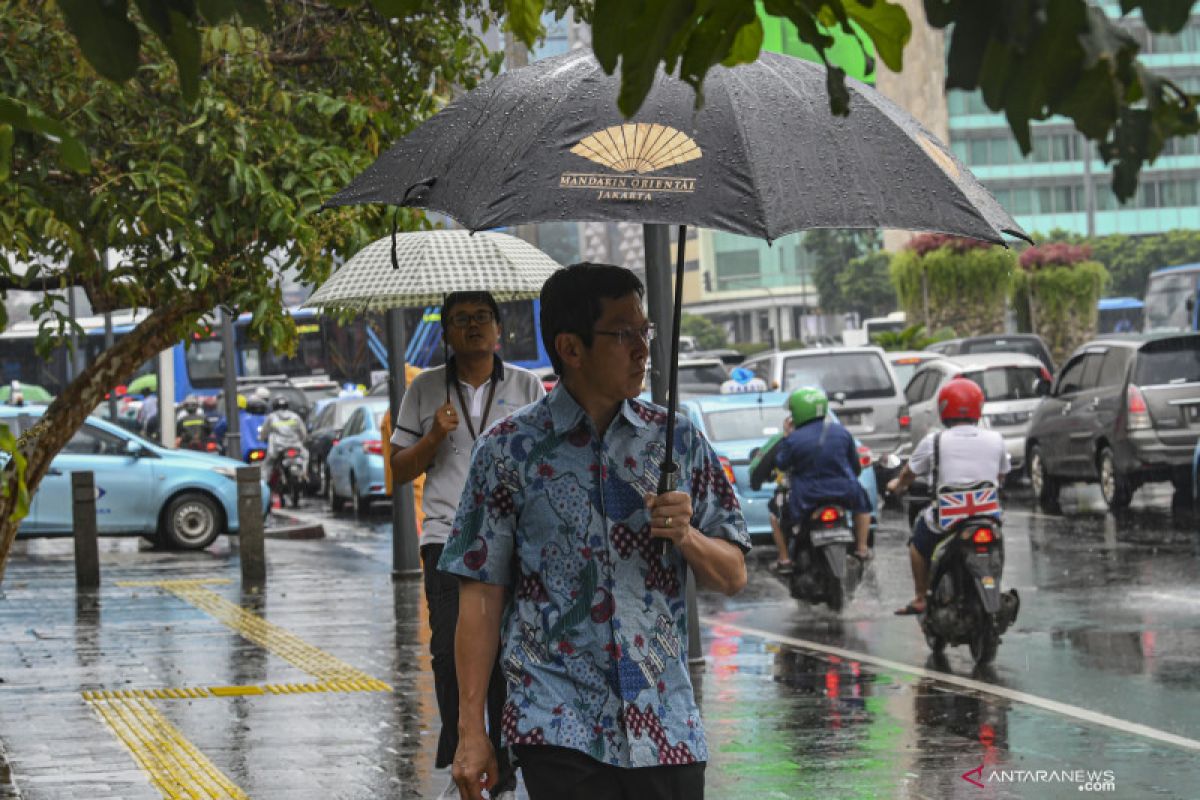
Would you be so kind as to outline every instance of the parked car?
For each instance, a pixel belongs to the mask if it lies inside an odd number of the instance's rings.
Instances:
[[[1055,364],[1048,348],[1040,336],[1033,334],[996,334],[945,340],[927,346],[924,350],[949,355],[977,354],[995,352],[1008,352],[1023,353],[1037,357],[1051,374],[1055,372]]]
[[[1032,356],[1014,353],[987,353],[976,355],[953,356],[931,360],[920,368],[906,387],[905,393],[912,419],[911,431],[914,444],[922,439],[931,431],[942,428],[937,404],[937,392],[953,377],[965,377],[977,383],[984,392],[983,424],[1003,434],[1012,463],[1014,477],[1024,464],[1026,449],[1025,440],[1033,413],[1049,389],[1051,376],[1039,360]]]
[[[1176,502],[1190,504],[1194,489],[1191,476],[1193,452],[1200,432],[1200,334],[1160,336],[1126,336],[1097,339],[1076,350],[1060,371],[1050,392],[1036,410],[1027,438],[1027,455],[1031,481],[1041,505],[1048,510],[1057,510],[1059,490],[1064,483],[1072,481],[1098,482],[1108,507],[1115,511],[1128,506],[1136,489],[1145,483],[1170,480],[1174,484]]]
[[[908,407],[902,389],[879,347],[835,347],[831,348],[789,350],[764,354],[748,359],[743,365],[773,388],[788,392],[805,385],[821,386],[829,396],[831,408],[847,428],[877,455],[891,455],[908,443],[910,419]]]
[[[388,410],[387,399],[372,398],[366,400],[353,409],[341,431],[341,435],[326,456],[326,492],[331,510],[340,511],[348,499],[353,501],[357,514],[366,514],[374,500],[387,498],[382,443],[381,423]]]
[[[787,394],[780,392],[757,393],[701,396],[680,400],[680,410],[705,436],[712,445],[738,497],[749,534],[753,540],[763,543],[771,542],[771,528],[767,506],[776,489],[774,483],[767,483],[757,490],[750,488],[749,464],[759,448],[771,437],[782,430]],[[863,469],[859,479],[871,499],[873,515],[878,492],[869,448],[858,441],[860,462]]]
[[[336,399],[323,406],[313,419],[306,443],[309,454],[309,490],[315,495],[325,495],[328,491],[328,474],[327,459],[331,449],[341,438],[343,429],[354,412],[361,407],[387,410],[387,399],[375,397],[346,397]]]
[[[899,386],[906,387],[918,368],[928,361],[944,357],[944,354],[928,351],[888,351],[884,355],[892,368]]]
[[[204,549],[222,533],[238,532],[236,468],[246,466],[237,461],[197,451],[165,449],[131,432],[96,417],[89,417],[53,460],[31,501],[30,511],[18,528],[18,538],[73,535],[71,472],[88,471],[94,472],[98,534],[142,536],[166,547],[181,549]],[[0,407],[0,419],[18,434],[30,429],[46,411],[42,406]],[[263,515],[269,512],[270,494],[262,483]]]
[[[719,394],[722,386],[730,377],[730,370],[720,358],[694,358],[681,356],[678,365],[678,387],[681,396]]]

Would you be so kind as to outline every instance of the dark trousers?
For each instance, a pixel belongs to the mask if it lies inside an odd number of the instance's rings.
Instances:
[[[559,800],[564,797],[573,800],[703,800],[705,763],[637,768],[622,768],[602,763],[577,750],[549,745],[517,745],[513,749],[531,800]]]
[[[455,635],[459,605],[459,578],[438,571],[437,566],[444,544],[428,544],[419,548],[423,564],[424,588],[428,606],[431,632],[430,648],[436,696],[442,725],[439,737],[435,764],[437,768],[447,767],[452,761],[458,744],[459,695],[454,650]],[[516,780],[507,751],[500,745],[501,717],[506,697],[506,689],[498,658],[492,672],[488,688],[487,707],[489,734],[497,755],[500,777],[494,792],[515,788]]]

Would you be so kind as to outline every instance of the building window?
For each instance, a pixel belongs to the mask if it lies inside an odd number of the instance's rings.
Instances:
[[[716,256],[717,290],[727,290],[749,288],[753,288],[758,285],[761,275],[759,256],[759,250],[751,250],[719,252]]]

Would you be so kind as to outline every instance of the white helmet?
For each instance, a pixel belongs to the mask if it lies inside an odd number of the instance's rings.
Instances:
[[[268,402],[271,395],[270,390],[263,386],[259,386],[254,390],[253,395],[254,398],[263,402]]]

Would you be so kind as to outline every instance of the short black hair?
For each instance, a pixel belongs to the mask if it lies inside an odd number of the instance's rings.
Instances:
[[[449,293],[445,298],[441,308],[440,316],[443,329],[446,328],[450,311],[457,305],[467,303],[485,304],[489,305],[498,324],[500,321],[500,310],[497,302],[490,292],[481,290],[477,291],[458,291]]]
[[[557,374],[563,375],[563,363],[557,353],[554,343],[558,333],[570,333],[578,335],[586,347],[591,347],[593,342],[593,327],[602,315],[604,299],[616,300],[635,292],[640,300],[644,295],[644,287],[640,279],[630,270],[616,265],[581,262],[555,271],[543,286],[540,298],[540,321],[543,344]]]

